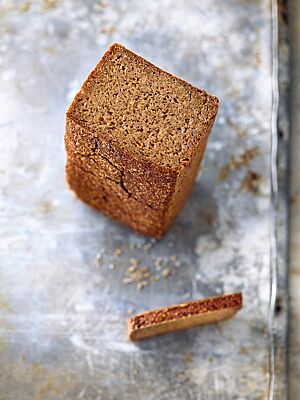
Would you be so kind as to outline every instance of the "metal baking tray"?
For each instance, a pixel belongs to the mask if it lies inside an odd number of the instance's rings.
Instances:
[[[2,3],[0,18],[0,133],[1,137],[0,180],[1,195],[0,202],[0,400],[190,399],[283,399],[286,395],[286,252],[287,230],[286,172],[288,135],[287,90],[288,85],[287,62],[288,55],[287,28],[282,3],[278,21],[277,1],[215,0],[136,0],[92,1],[49,0],[45,1],[6,1]],[[86,76],[112,42],[119,42],[166,70],[220,97],[221,106],[207,149],[203,167],[192,195],[167,236],[161,242],[142,237],[104,217],[76,199],[65,183],[65,156],[63,142],[65,110]],[[242,311],[229,321],[134,344],[127,341],[126,330],[127,318],[136,313],[153,308],[233,291],[243,291],[245,304]],[[131,283],[128,270],[133,258],[141,260],[138,268],[145,268],[146,276]],[[280,25],[279,48],[277,33]]]

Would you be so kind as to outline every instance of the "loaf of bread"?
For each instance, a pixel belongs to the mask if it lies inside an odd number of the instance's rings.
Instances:
[[[140,340],[168,333],[170,333],[195,327],[219,322],[228,319],[238,312],[243,307],[243,300],[241,292],[231,294],[213,297],[167,307],[150,311],[134,316],[128,320],[128,338],[132,341]]]
[[[69,185],[79,198],[108,216],[143,234],[159,238],[166,232],[191,191],[219,105],[217,98],[160,69],[149,62],[118,44],[113,44],[109,49],[85,81],[80,91],[75,97],[67,112],[66,118],[65,143],[67,158],[66,172]]]

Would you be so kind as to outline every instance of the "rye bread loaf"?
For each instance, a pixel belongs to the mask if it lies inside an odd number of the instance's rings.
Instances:
[[[67,158],[66,172],[69,185],[79,198],[109,216],[141,233],[159,238],[165,233],[179,211],[192,188],[219,105],[218,99],[172,75],[162,70],[118,44],[113,44],[85,81],[80,91],[75,97],[67,112],[66,118],[65,143]]]

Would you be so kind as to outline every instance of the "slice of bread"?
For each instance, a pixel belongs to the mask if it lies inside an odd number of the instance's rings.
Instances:
[[[159,237],[165,232],[182,206],[193,185],[219,105],[218,99],[172,75],[162,70],[118,44],[114,44],[106,53],[88,77],[67,112],[66,121],[65,142],[67,154],[67,178],[70,186],[81,199],[113,218],[144,234]]]
[[[150,311],[134,316],[128,320],[128,338],[133,341],[147,338],[203,325],[220,322],[233,316],[236,312],[242,308],[242,293],[234,293],[228,295],[218,296],[176,305]]]

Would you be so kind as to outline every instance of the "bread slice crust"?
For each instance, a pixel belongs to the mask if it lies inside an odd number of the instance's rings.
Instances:
[[[167,307],[153,310],[140,314],[134,316],[128,320],[128,338],[132,341],[140,340],[148,338],[204,325],[220,322],[230,318],[242,308],[243,304],[242,294],[238,292],[229,295],[217,296]]]

